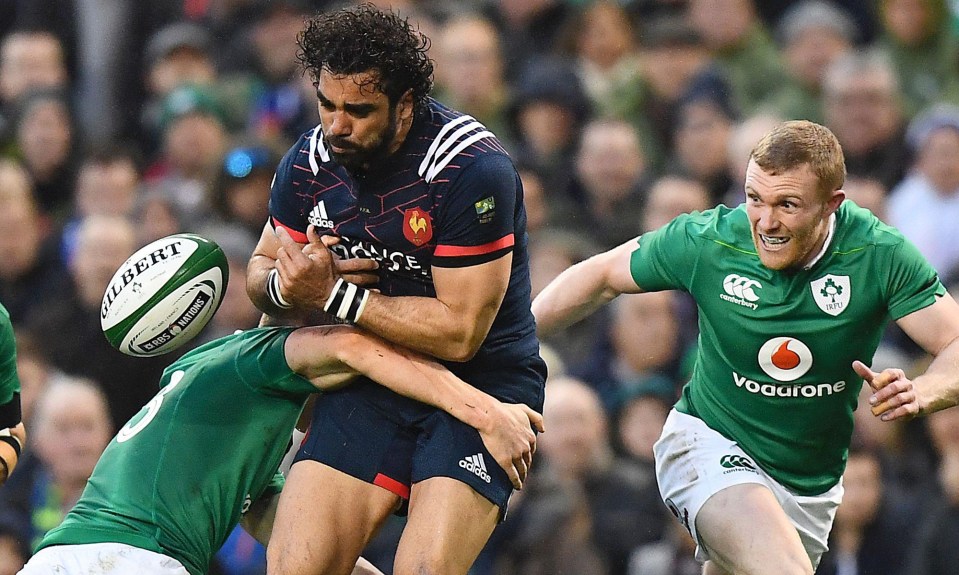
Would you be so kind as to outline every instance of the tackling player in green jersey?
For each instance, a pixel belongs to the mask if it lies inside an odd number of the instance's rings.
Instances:
[[[806,121],[780,124],[753,149],[745,173],[746,204],[680,216],[664,227],[570,268],[553,281],[532,304],[541,335],[576,322],[620,294],[673,289],[688,291],[698,304],[700,333],[696,366],[655,447],[657,475],[664,502],[695,538],[706,575],[811,575],[823,551],[842,492],[840,479],[845,464],[859,389],[864,381],[876,390],[870,398],[874,413],[887,420],[911,417],[956,405],[959,394],[959,307],[942,286],[934,270],[898,232],[844,198],[845,167],[841,147],[830,130]],[[935,358],[925,373],[911,381],[899,368],[877,373],[868,368],[889,317]]]
[[[440,365],[347,326],[301,328],[258,328],[216,340],[185,355],[165,370],[159,393],[119,431],[102,455],[79,501],[60,526],[47,533],[38,552],[21,573],[26,575],[55,572],[67,575],[95,572],[104,574],[201,575],[207,571],[212,557],[238,522],[265,544],[268,538],[283,477],[277,471],[305,402],[311,393],[341,387],[360,373],[401,394],[436,407],[480,431],[484,443],[519,488],[536,444],[532,427],[542,430],[542,418],[525,405],[506,405],[462,381]],[[361,559],[354,573],[380,573]]]
[[[26,437],[20,409],[20,386],[16,363],[16,348],[13,329],[7,310],[0,303],[0,485],[3,485],[16,466]]]

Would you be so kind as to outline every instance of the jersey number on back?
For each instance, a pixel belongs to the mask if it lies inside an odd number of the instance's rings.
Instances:
[[[155,417],[158,412],[163,400],[164,396],[172,390],[183,378],[186,373],[182,370],[178,370],[173,373],[170,379],[170,383],[161,389],[158,394],[147,403],[145,407],[147,411],[143,417],[132,426],[130,421],[120,430],[116,438],[118,443],[122,443],[127,441],[132,438],[148,425]]]

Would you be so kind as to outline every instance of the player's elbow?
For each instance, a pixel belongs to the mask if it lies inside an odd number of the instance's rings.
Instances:
[[[474,358],[480,349],[485,338],[485,334],[469,333],[456,338],[450,338],[444,348],[441,359],[456,362],[466,362]]]

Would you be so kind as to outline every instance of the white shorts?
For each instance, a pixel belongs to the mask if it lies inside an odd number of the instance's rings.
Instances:
[[[126,575],[135,573],[139,575],[191,575],[179,561],[155,552],[119,543],[97,543],[93,544],[59,545],[44,548],[37,552],[17,575],[48,575],[54,573],[58,575]]]
[[[709,427],[700,419],[672,409],[668,416],[660,438],[654,446],[657,478],[662,499],[673,514],[689,531],[697,543],[696,558],[702,563],[710,558],[697,533],[696,520],[699,511],[707,500],[722,489],[738,484],[755,483],[770,489],[797,530],[813,566],[817,566],[822,555],[827,549],[827,539],[844,490],[841,481],[826,492],[816,496],[800,496],[788,490],[762,470],[737,444]]]

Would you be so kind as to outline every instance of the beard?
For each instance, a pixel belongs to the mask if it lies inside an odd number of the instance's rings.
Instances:
[[[390,148],[398,131],[398,121],[391,106],[389,117],[389,123],[370,144],[363,146],[358,145],[341,138],[324,135],[324,139],[330,152],[331,157],[339,164],[352,173],[371,171],[376,164],[387,158],[390,154]],[[331,145],[342,149],[349,150],[348,152],[333,152]]]

